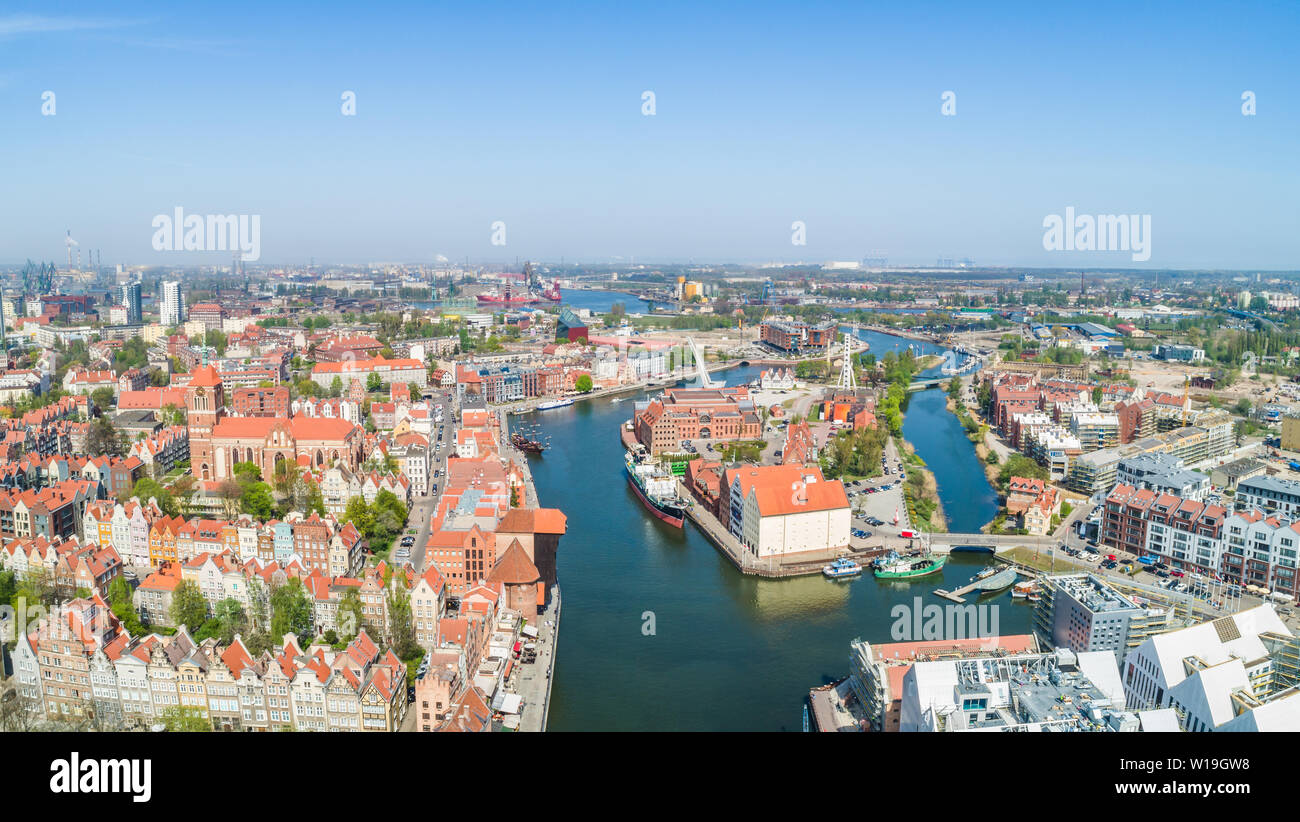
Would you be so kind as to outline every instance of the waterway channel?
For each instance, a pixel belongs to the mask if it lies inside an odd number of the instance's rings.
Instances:
[[[689,523],[682,529],[671,528],[645,511],[624,480],[618,430],[640,395],[581,402],[565,408],[528,415],[550,436],[551,448],[530,462],[541,503],[566,511],[569,530],[561,542],[558,573],[565,600],[549,723],[553,730],[800,730],[803,701],[809,688],[847,675],[850,640],[891,641],[893,606],[938,603],[931,590],[961,584],[989,561],[985,554],[956,554],[942,571],[922,583],[879,582],[868,575],[854,581],[827,581],[820,576],[768,581],[742,575]],[[949,427],[965,442],[959,422],[944,410],[942,392],[936,389],[913,396],[905,420],[905,432],[938,476],[941,500],[956,530],[987,514],[964,479],[960,449],[955,451]],[[1001,633],[1029,632],[1031,610],[1005,593],[981,601],[996,606]],[[879,357],[890,347],[914,344],[939,352],[938,347],[871,332],[861,332]],[[729,385],[754,379],[757,367],[724,372]],[[915,414],[922,421],[913,431],[907,428]],[[978,465],[968,441],[964,449]],[[937,396],[937,414],[928,395]]]

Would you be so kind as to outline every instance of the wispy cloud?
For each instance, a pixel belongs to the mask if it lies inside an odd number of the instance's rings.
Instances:
[[[33,34],[94,30],[134,25],[138,21],[116,19],[73,17],[54,17],[26,14],[0,16],[0,37]]]
[[[159,49],[204,54],[225,57],[243,56],[248,52],[238,47],[247,44],[237,41],[176,39],[178,38],[112,38],[112,40],[131,47]]]

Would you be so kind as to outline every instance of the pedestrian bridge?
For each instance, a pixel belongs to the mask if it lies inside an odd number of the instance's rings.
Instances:
[[[1009,535],[995,535],[980,533],[933,533],[928,535],[931,545],[931,550],[935,553],[945,554],[964,551],[982,551],[993,553],[1017,547],[1040,547],[1054,545],[1058,541],[1051,536]]]
[[[910,383],[908,388],[909,392],[925,390],[932,388],[939,387],[946,381],[940,378],[935,378],[924,380],[917,380]]]

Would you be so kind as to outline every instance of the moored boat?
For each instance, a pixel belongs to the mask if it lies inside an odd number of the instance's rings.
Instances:
[[[627,452],[625,467],[629,483],[646,508],[660,519],[676,527],[682,527],[688,502],[677,494],[677,481],[670,471],[652,460],[641,451]]]
[[[906,579],[922,577],[938,571],[943,568],[948,556],[929,553],[918,556],[901,556],[896,553],[891,554],[877,561],[873,572],[876,578],[883,579]]]
[[[537,410],[541,411],[554,409],[569,406],[574,404],[574,400],[570,398],[563,398],[544,402],[538,404]]]
[[[1031,597],[1031,594],[1036,596],[1037,592],[1037,583],[1031,579],[1027,581],[1019,582],[1014,585],[1012,592],[1012,597],[1018,599],[1027,599]]]
[[[846,558],[840,558],[833,561],[828,565],[824,566],[822,570],[823,575],[828,578],[835,579],[853,577],[861,574],[863,569],[861,565],[853,561]]]
[[[520,433],[513,433],[510,438],[511,443],[515,448],[528,453],[535,453],[539,454],[546,449],[546,445],[540,441],[529,438]]]

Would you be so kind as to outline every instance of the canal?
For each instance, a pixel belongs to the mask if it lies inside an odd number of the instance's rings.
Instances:
[[[558,560],[564,605],[549,725],[552,730],[800,730],[803,701],[809,689],[847,675],[849,644],[855,637],[891,642],[892,608],[920,597],[925,604],[937,603],[930,590],[961,584],[988,562],[985,554],[955,554],[943,571],[923,583],[879,582],[868,575],[854,581],[828,581],[819,576],[776,581],[741,576],[691,524],[676,530],[645,512],[623,478],[619,426],[632,415],[633,395],[616,402],[603,398],[529,416],[547,432],[552,445],[543,456],[529,459],[541,504],[561,508],[568,516],[568,532],[562,541]],[[985,601],[997,606],[1001,633],[1029,632],[1031,609],[1005,592]],[[952,517],[962,510],[961,486],[945,477],[950,461],[927,458],[939,477],[944,508]],[[920,453],[946,448],[942,416],[913,434]],[[879,334],[867,337],[878,357],[889,347],[909,342]],[[756,377],[756,367],[725,372],[729,385]],[[928,413],[928,402],[912,399],[917,413]]]

